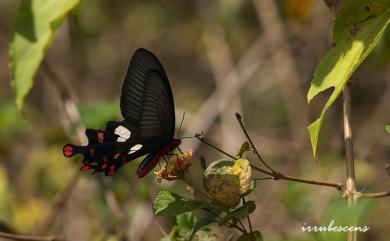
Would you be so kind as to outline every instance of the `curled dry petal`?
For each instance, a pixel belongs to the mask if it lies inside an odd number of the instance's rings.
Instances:
[[[156,172],[155,173],[158,182],[161,182],[162,179],[169,181],[175,180],[178,178],[178,174],[184,171],[186,171],[191,164],[190,160],[192,156],[193,152],[190,148],[186,153],[181,153],[173,156],[169,161],[163,168]]]

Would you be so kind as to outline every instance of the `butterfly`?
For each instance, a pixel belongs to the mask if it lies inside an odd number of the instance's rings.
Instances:
[[[80,146],[68,144],[63,147],[63,156],[70,157],[77,154],[82,154],[84,158],[80,170],[87,170],[91,169],[95,172],[103,172],[107,176],[111,176],[123,165],[139,157],[146,155],[137,170],[137,177],[143,177],[157,165],[160,159],[164,157],[175,149],[180,145],[181,139],[174,139],[175,125],[175,115],[173,95],[168,78],[161,63],[155,55],[146,49],[141,48],[136,50],[131,59],[123,85],[120,100],[120,109],[124,120],[119,122],[109,121],[104,130],[87,129],[85,133],[88,139],[88,144],[85,146]]]

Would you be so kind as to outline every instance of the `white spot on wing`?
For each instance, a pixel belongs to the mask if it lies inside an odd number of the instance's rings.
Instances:
[[[130,150],[128,154],[131,154],[141,149],[143,145],[141,144],[138,144],[134,145],[134,146],[130,148]]]
[[[129,139],[131,134],[130,130],[129,130],[123,126],[119,125],[115,130],[115,132],[114,133],[119,136],[117,140],[117,142],[124,142],[128,139]]]

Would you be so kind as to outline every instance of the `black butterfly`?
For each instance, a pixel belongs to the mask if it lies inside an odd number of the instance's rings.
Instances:
[[[84,156],[82,170],[94,169],[94,172],[103,172],[108,176],[113,175],[120,167],[126,163],[144,155],[146,156],[137,169],[137,177],[143,177],[156,166],[160,159],[180,145],[181,139],[174,139],[175,125],[175,120],[174,101],[169,81],[161,63],[154,54],[147,50],[141,48],[136,50],[130,62],[122,88],[120,103],[120,108],[124,120],[120,122],[111,121],[107,123],[105,130],[99,130],[87,129],[85,133],[88,138],[88,146],[79,146],[70,144],[64,145],[63,152],[67,158],[79,153]]]

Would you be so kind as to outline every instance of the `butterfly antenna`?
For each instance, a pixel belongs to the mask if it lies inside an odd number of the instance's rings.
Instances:
[[[183,113],[180,125],[178,131],[178,137],[180,140],[180,135],[181,129],[185,116],[185,112],[183,112]]]

